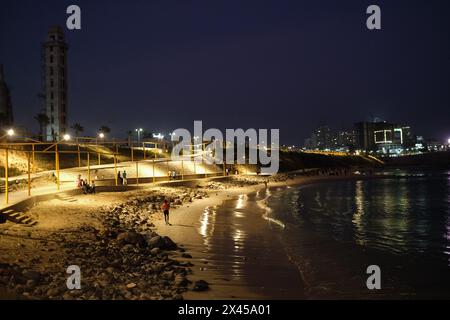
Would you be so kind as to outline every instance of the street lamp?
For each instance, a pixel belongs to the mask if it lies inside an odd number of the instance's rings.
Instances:
[[[138,141],[138,145],[140,142],[140,135],[142,131],[143,133],[143,129],[141,128],[137,129],[134,130],[137,132]]]
[[[105,136],[103,132],[100,132],[98,136],[99,136],[99,138],[103,139]]]
[[[447,142],[448,142],[449,146],[450,144],[450,137]]]
[[[63,136],[63,140],[65,141],[69,141],[71,138],[72,137],[68,134],[64,134]]]
[[[11,137],[15,135],[15,133],[14,129],[8,129],[7,131],[6,129],[6,134],[4,134],[4,135],[0,137],[0,139],[2,139],[6,137]]]

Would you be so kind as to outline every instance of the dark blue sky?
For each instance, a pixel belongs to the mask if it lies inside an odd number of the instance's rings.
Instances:
[[[76,4],[82,8],[82,31],[65,31],[69,46],[69,123],[80,122],[88,134],[94,134],[100,125],[109,125],[116,136],[124,136],[129,129],[140,127],[153,131],[183,127],[191,129],[194,120],[204,120],[204,127],[233,128],[280,128],[282,142],[300,144],[315,126],[326,123],[335,128],[350,127],[358,120],[370,120],[371,114],[390,121],[410,124],[417,134],[444,139],[450,135],[450,35],[449,2],[445,0],[345,1],[312,0],[308,1],[219,1],[104,1],[100,0],[72,1],[0,0],[0,63],[4,63],[7,81],[12,90],[13,107],[18,124],[38,130],[33,116],[41,110],[36,94],[40,91],[40,44],[45,38],[48,27],[57,24],[65,26],[67,5]],[[377,3],[382,9],[382,31],[366,30],[366,7]]]

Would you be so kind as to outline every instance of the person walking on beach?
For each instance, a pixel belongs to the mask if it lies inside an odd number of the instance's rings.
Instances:
[[[127,184],[127,174],[126,170],[124,170],[122,175],[123,185],[126,186]]]
[[[170,225],[169,220],[169,215],[170,205],[166,198],[162,205],[161,209],[163,210],[165,223],[166,225]]]

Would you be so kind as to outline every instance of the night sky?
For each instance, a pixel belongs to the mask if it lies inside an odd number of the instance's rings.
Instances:
[[[66,6],[77,3],[82,9],[82,31],[70,31],[65,28],[66,38],[69,43],[69,125],[79,121],[85,128],[85,134],[93,136],[101,125],[111,126],[114,136],[125,137],[127,131],[139,127],[155,132],[183,127],[192,130],[193,120],[203,120],[205,128],[280,128],[282,143],[302,144],[313,128],[326,123],[333,128],[351,128],[354,122],[379,117],[388,121],[410,124],[416,134],[442,139],[450,137],[450,4],[449,0],[341,1],[310,0],[306,1],[231,1],[121,1],[72,1],[0,0],[0,63],[4,64],[6,80],[11,88],[14,113],[18,125],[38,130],[34,117],[41,109],[37,95],[41,87],[40,62],[40,47],[50,25],[66,25]],[[366,27],[366,7],[377,3],[382,9],[382,31],[369,31]]]

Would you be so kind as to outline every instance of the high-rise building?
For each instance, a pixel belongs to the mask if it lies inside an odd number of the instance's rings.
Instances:
[[[341,149],[345,149],[349,150],[353,148],[355,144],[354,139],[355,139],[354,134],[355,136],[354,131],[350,130],[342,130],[338,132],[337,133],[337,147]]]
[[[379,121],[377,122],[360,122],[355,124],[356,140],[356,145],[358,149],[369,151],[381,151],[384,153],[390,153],[392,149],[397,151],[405,148],[414,146],[415,142],[414,136],[412,135],[410,127],[402,125],[390,123],[383,121]]]
[[[11,100],[10,92],[8,87],[5,81],[3,70],[3,65],[0,65],[0,128],[6,128],[12,125],[13,121],[12,105]]]
[[[50,27],[46,41],[42,44],[43,62],[43,91],[45,99],[45,111],[49,120],[44,135],[44,140],[49,141],[59,140],[68,129],[68,121],[67,117],[68,103],[67,58],[68,45],[65,41],[63,30],[61,27]]]
[[[324,125],[315,129],[311,135],[311,136],[308,141],[309,146],[304,146],[311,148],[309,149],[321,150],[332,149],[335,143],[331,129],[328,126]]]

